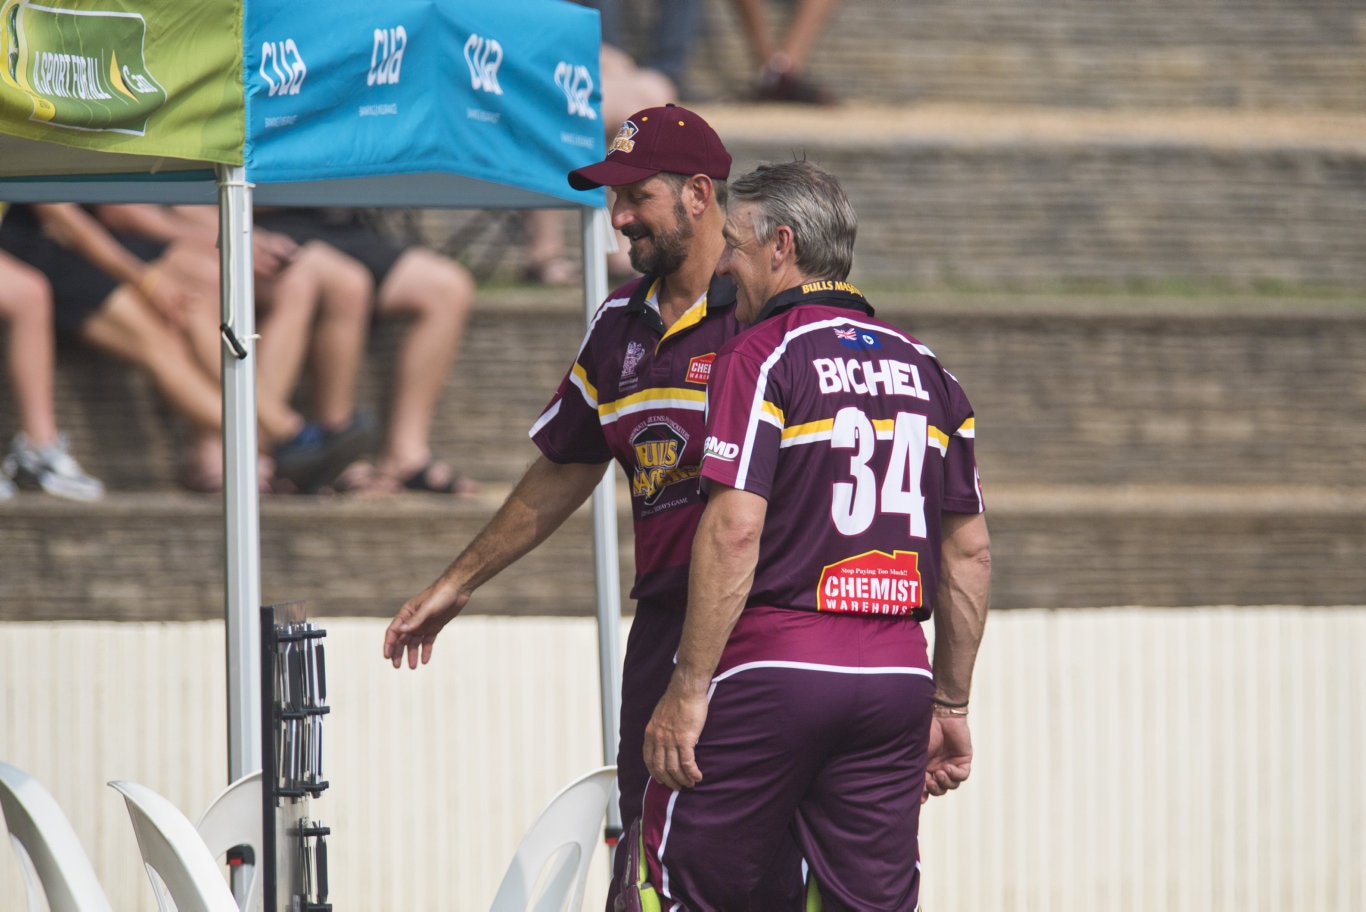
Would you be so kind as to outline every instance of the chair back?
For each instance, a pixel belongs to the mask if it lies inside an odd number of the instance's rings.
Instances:
[[[582,905],[588,870],[597,842],[602,836],[602,827],[609,800],[612,796],[616,770],[614,766],[605,766],[573,781],[553,798],[524,836],[507,870],[491,906],[491,912],[578,912]]]
[[[146,786],[127,781],[113,781],[108,784],[121,793],[125,799],[139,847],[150,878],[155,887],[158,877],[169,892],[179,912],[238,912],[237,904],[212,854],[194,826],[170,801]]]
[[[234,849],[245,847],[250,849],[250,864],[248,886],[238,905],[243,912],[256,912],[263,907],[263,889],[261,873],[263,862],[263,814],[261,770],[243,776],[226,787],[207,808],[195,826],[214,859],[221,859]]]
[[[69,821],[51,794],[37,780],[11,765],[0,762],[0,806],[13,844],[19,857],[28,892],[29,912],[112,912],[112,908],[85,851]]]

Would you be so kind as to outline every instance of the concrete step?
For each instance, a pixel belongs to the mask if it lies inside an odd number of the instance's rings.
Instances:
[[[1215,605],[1360,605],[1366,598],[1366,487],[1002,486],[988,492],[993,545],[993,605],[995,609],[1131,606],[1173,607]],[[0,621],[208,619],[223,616],[223,513],[218,500],[176,493],[114,494],[104,504],[74,504],[28,493],[0,508],[0,541],[6,571],[0,575]],[[267,498],[261,508],[262,601],[309,600],[311,614],[387,618],[437,576],[495,509],[506,487],[467,502],[417,495],[385,500]],[[529,557],[484,587],[465,610],[469,612],[587,617],[596,611],[590,515],[585,508]],[[629,515],[618,514],[624,611],[632,564]],[[376,656],[383,624],[376,621]]]
[[[1358,294],[1366,289],[1366,111],[1261,111],[1162,107],[1124,110],[924,102],[878,103],[859,100],[830,110],[788,105],[701,103],[693,106],[715,126],[733,155],[736,176],[763,162],[807,157],[839,176],[861,218],[854,281],[933,289],[1056,291],[1060,289],[1166,291],[1174,289],[1289,290],[1318,288]],[[422,219],[429,236],[489,275],[515,276],[522,263],[515,229],[482,213],[436,212]]]
[[[1126,112],[965,106],[850,105],[831,111],[701,105],[699,112],[713,121],[735,158],[735,175],[763,162],[807,157],[840,177],[860,217],[855,281],[907,283],[924,288],[1051,290],[1062,288],[1164,289],[1185,287],[1366,289],[1366,114],[1272,114],[1162,109]]]
[[[1366,595],[1366,490],[1360,488],[1366,461],[1366,313],[1350,299],[919,294],[871,291],[880,313],[924,339],[964,383],[979,415],[978,447],[994,540],[997,607],[1239,604],[1359,604]],[[554,388],[583,333],[578,303],[545,289],[499,289],[483,301],[436,424],[435,448],[487,485],[473,501],[411,495],[386,500],[270,496],[261,508],[263,600],[308,599],[323,613],[385,617],[433,578],[493,512],[534,452],[524,433]],[[80,456],[114,491],[103,504],[79,505],[27,493],[0,508],[0,619],[215,617],[222,611],[223,537],[222,500],[174,490],[175,434],[147,389],[119,365],[67,350],[60,361],[58,410]],[[594,605],[590,519],[583,511],[539,550],[481,593],[470,610],[589,615]],[[375,342],[365,395],[377,404],[394,339],[387,329]],[[629,518],[622,510],[620,562],[625,576],[631,572]],[[0,410],[0,433],[10,433],[13,415]]]
[[[880,314],[921,338],[962,381],[979,414],[979,460],[987,485],[1357,485],[1366,470],[1366,313],[1353,298],[1088,295],[934,294],[871,288],[867,290]],[[543,289],[487,289],[475,313],[461,360],[448,382],[433,432],[433,449],[476,480],[510,485],[537,454],[525,433],[549,399],[583,337],[583,315],[573,294]],[[115,491],[160,491],[175,487],[180,454],[177,428],[141,377],[102,357],[74,348],[59,356],[57,413],[79,459]],[[382,413],[397,327],[385,325],[373,342],[361,389],[361,402]],[[16,428],[8,387],[0,379],[0,441]]]
[[[1059,3],[1052,0],[990,0],[968,4],[946,0],[842,0],[815,48],[808,67],[812,76],[847,100],[892,103],[929,102],[1153,108],[1199,107],[1366,112],[1366,13],[1358,3],[1335,0],[1166,0]],[[759,65],[749,54],[733,3],[708,1],[686,80],[694,95],[724,100],[744,98]],[[628,48],[642,61],[649,60],[653,4],[624,4]],[[792,3],[768,0],[769,20],[776,38],[791,18]]]

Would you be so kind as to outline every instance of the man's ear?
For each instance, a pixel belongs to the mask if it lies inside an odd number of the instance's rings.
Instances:
[[[684,186],[684,190],[690,194],[687,203],[692,212],[696,216],[704,212],[715,196],[714,187],[710,178],[702,174],[695,174],[688,179]]]
[[[772,262],[775,267],[785,265],[794,265],[796,260],[795,241],[795,236],[791,226],[781,224],[776,227],[773,235]]]

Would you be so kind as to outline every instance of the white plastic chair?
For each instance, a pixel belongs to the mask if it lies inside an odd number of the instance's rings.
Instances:
[[[155,887],[159,877],[180,912],[238,912],[237,904],[210,850],[192,823],[171,802],[148,787],[130,781],[113,781],[108,784],[121,793],[125,799],[139,847],[151,881]]]
[[[263,907],[263,890],[261,872],[263,846],[262,827],[263,814],[261,772],[255,771],[240,778],[227,786],[210,804],[196,824],[196,829],[213,857],[221,862],[229,852],[241,846],[248,846],[251,850],[251,865],[245,869],[249,875],[247,890],[238,903],[242,912],[259,912]],[[160,912],[178,912],[175,902],[158,879],[153,879],[153,888]]]
[[[214,859],[221,859],[231,850],[240,846],[250,847],[253,858],[248,888],[239,905],[243,912],[256,912],[263,907],[263,890],[261,872],[263,845],[263,815],[261,771],[257,770],[242,777],[230,784],[214,799],[195,825]]]
[[[112,908],[85,851],[68,819],[47,789],[35,779],[11,765],[0,762],[0,806],[20,862],[27,888],[29,912],[112,912]]]
[[[608,803],[612,796],[616,770],[614,766],[605,766],[574,780],[553,798],[524,836],[494,898],[490,912],[577,912],[581,909],[589,866],[602,830]]]

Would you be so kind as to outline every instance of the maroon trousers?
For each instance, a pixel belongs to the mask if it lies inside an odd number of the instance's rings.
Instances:
[[[784,859],[794,844],[819,885],[825,911],[910,912],[916,908],[919,887],[918,822],[927,755],[933,681],[923,667],[841,667],[800,662],[760,661],[743,665],[717,677],[696,758],[704,777],[698,787],[672,792],[651,780],[645,791],[643,833],[652,884],[660,891],[664,907],[693,911],[796,908],[789,897],[801,895],[801,872]],[[775,870],[787,872],[781,898],[763,896],[756,888],[771,881]],[[858,638],[869,623],[845,618],[838,631]]]

